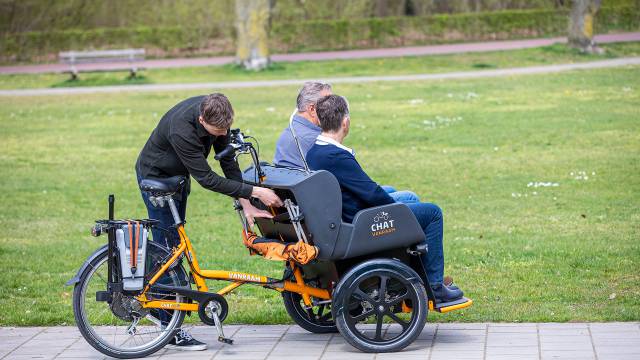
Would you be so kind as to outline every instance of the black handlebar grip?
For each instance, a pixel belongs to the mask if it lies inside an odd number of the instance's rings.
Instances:
[[[216,154],[214,157],[215,160],[219,160],[224,157],[234,152],[235,149],[234,148],[231,144],[228,144],[221,152]]]

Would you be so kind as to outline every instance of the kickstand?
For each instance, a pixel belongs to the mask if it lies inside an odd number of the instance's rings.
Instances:
[[[218,335],[218,341],[227,344],[231,345],[233,344],[233,340],[229,338],[226,338],[224,335],[222,324],[216,311],[213,311],[213,317]]]

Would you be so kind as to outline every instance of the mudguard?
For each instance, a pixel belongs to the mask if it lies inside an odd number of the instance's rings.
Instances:
[[[90,255],[77,272],[76,275],[65,283],[65,286],[73,286],[80,281],[81,276],[92,261],[107,251],[107,243],[99,248]]]

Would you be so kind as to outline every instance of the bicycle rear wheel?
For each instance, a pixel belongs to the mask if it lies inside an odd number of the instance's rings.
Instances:
[[[93,260],[82,275],[74,290],[73,304],[76,323],[83,337],[96,349],[106,355],[118,358],[136,358],[150,355],[165,346],[171,339],[184,320],[185,312],[160,309],[146,309],[141,307],[134,294],[119,292],[114,293],[111,302],[97,300],[96,293],[107,289],[107,250]],[[149,243],[147,251],[147,269],[155,268],[168,256],[168,250],[154,243]],[[162,278],[165,285],[182,286],[189,285],[183,268],[179,265],[171,267]],[[147,293],[147,297],[156,300],[170,300],[183,301],[183,297],[176,293]]]

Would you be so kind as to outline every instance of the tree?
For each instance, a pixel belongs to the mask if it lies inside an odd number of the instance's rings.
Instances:
[[[261,70],[267,67],[270,62],[269,56],[268,37],[270,28],[271,6],[271,0],[236,0],[236,23],[237,39],[236,62],[247,69],[254,70]]]
[[[601,0],[573,0],[573,2],[569,18],[569,31],[568,40],[569,46],[579,49],[584,52],[590,53],[597,52],[601,52],[602,50],[598,48],[593,40],[593,28],[594,18],[601,4]]]

